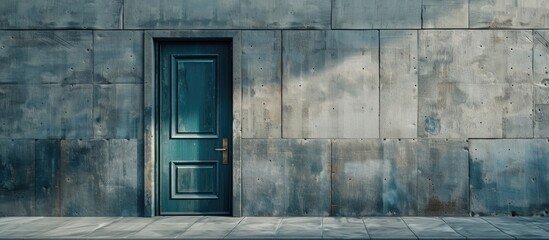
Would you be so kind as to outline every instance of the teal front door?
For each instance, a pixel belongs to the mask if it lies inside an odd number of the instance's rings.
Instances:
[[[159,214],[164,215],[230,215],[232,203],[232,147],[232,88],[231,43],[220,41],[183,41],[177,42],[168,41],[159,43],[158,71],[159,75],[159,143]]]

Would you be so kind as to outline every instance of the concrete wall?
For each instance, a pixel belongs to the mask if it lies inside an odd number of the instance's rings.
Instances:
[[[549,2],[542,0],[259,0],[85,0],[37,1],[5,0],[0,3],[0,216],[22,215],[65,216],[143,215],[143,30],[213,29],[242,31],[242,115],[241,119],[242,143],[242,214],[247,216],[296,215],[546,215],[549,208],[549,84]]]

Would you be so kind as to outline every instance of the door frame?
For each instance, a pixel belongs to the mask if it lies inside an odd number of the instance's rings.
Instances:
[[[233,88],[232,97],[233,110],[232,133],[232,196],[232,212],[233,216],[241,216],[241,100],[242,92],[241,69],[241,31],[237,30],[149,30],[144,32],[144,132],[144,216],[154,216],[158,215],[158,210],[157,182],[158,144],[157,134],[158,126],[157,122],[158,116],[157,100],[158,82],[158,73],[156,69],[158,49],[158,43],[161,41],[187,41],[224,39],[232,42],[232,84]]]

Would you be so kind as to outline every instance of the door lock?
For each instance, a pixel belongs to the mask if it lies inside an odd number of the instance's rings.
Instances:
[[[228,140],[227,138],[223,138],[222,141],[222,148],[216,148],[215,151],[222,151],[222,155],[223,161],[222,163],[226,165],[227,163],[228,165]]]

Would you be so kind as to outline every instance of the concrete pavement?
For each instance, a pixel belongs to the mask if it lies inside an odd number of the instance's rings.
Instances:
[[[19,238],[30,239],[167,239],[171,238],[180,239],[549,239],[549,217],[484,217],[480,218],[464,217],[370,217],[358,218],[336,217],[217,217],[195,216],[175,216],[171,217],[137,218],[133,217],[8,217],[0,218],[0,239],[15,239]]]

